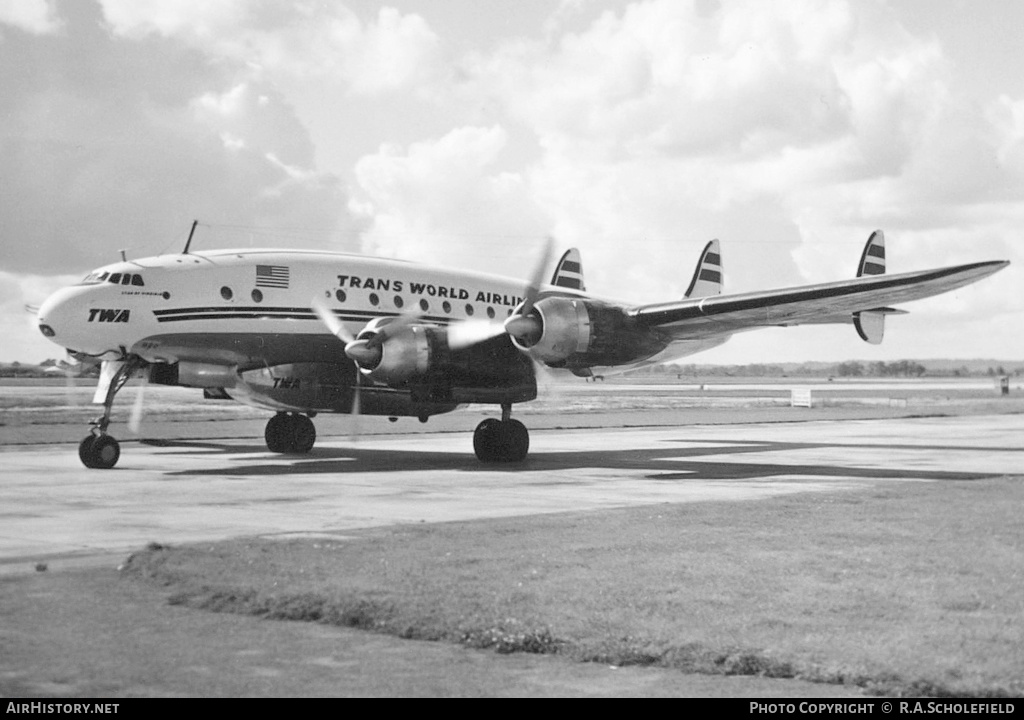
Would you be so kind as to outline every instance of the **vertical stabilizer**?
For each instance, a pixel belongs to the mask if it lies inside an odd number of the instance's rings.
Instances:
[[[696,298],[712,296],[721,294],[723,285],[723,271],[719,241],[715,239],[707,243],[701,255],[695,270],[693,277],[684,297],[689,298]]]
[[[871,344],[880,344],[883,338],[885,313],[878,311],[861,311],[853,314],[853,321],[859,336],[865,341]]]
[[[885,273],[885,246],[884,235],[881,230],[876,230],[870,236],[864,248],[858,268],[857,277],[868,275],[880,275]]]
[[[863,250],[857,272],[857,277],[881,275],[885,273],[885,252],[884,233],[880,230],[876,230],[870,236]],[[885,312],[871,310],[854,313],[853,320],[856,331],[863,340],[871,344],[881,344],[884,334]]]
[[[581,257],[579,250],[575,248],[571,248],[564,253],[557,265],[551,281],[552,285],[574,290],[585,291]]]

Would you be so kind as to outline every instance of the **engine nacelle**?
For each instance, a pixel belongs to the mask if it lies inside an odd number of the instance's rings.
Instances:
[[[392,325],[392,318],[371,321],[345,348],[345,353],[373,383],[410,391],[414,402],[441,403],[489,403],[522,402],[536,398],[536,381],[531,361],[515,348],[506,334],[500,333],[466,345],[465,338],[459,339],[456,350],[449,344],[449,328],[425,324]]]
[[[362,372],[374,381],[384,383],[393,387],[400,386],[415,377],[425,375],[431,368],[435,368],[447,360],[449,353],[445,330],[421,325],[410,325],[399,330],[385,339],[381,345],[379,361],[371,365],[360,365]],[[374,334],[374,329],[368,326],[356,339],[366,339]]]
[[[148,380],[155,384],[204,388],[233,388],[239,380],[238,370],[235,366],[185,361],[171,364],[163,363],[153,363],[148,368]]]
[[[528,317],[537,317],[539,331],[511,337],[516,346],[551,366],[575,369],[599,366],[611,366],[631,363],[653,356],[667,347],[668,340],[638,324],[621,308],[597,301],[562,297],[551,297],[537,301]]]

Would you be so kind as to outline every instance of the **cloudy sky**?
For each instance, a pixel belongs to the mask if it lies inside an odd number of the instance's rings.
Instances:
[[[309,247],[348,250],[527,277],[546,233],[582,251],[589,290],[632,302],[666,301],[683,295],[702,245],[715,236],[722,242],[728,292],[849,278],[872,229],[886,230],[890,273],[979,260],[1010,259],[1015,265],[978,285],[908,306],[913,314],[890,321],[883,346],[864,345],[851,327],[760,331],[743,335],[693,362],[734,362],[961,357],[1024,358],[1024,56],[1019,40],[1024,4],[1013,0],[736,1],[474,0],[316,2],[312,0],[0,0],[0,360],[38,361],[60,352],[41,337],[23,307],[126,251],[136,257],[180,250],[193,219],[201,220],[194,247]]]

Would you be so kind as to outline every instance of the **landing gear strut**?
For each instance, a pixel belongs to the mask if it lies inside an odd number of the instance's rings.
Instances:
[[[266,445],[270,451],[279,453],[296,454],[306,454],[313,448],[316,438],[316,431],[313,423],[306,415],[292,414],[281,412],[272,417],[266,425],[265,434]]]
[[[527,428],[520,422],[511,418],[511,404],[502,404],[502,419],[489,418],[481,422],[476,428],[473,441],[475,454],[483,462],[521,462],[526,458],[529,448],[529,434]]]
[[[119,460],[120,452],[119,444],[115,438],[107,434],[114,397],[135,372],[146,365],[145,361],[133,354],[122,362],[104,362],[104,368],[114,368],[113,374],[108,379],[101,374],[101,388],[103,382],[107,382],[104,400],[104,413],[92,421],[92,431],[79,444],[79,455],[81,462],[89,469],[109,469],[114,467]]]

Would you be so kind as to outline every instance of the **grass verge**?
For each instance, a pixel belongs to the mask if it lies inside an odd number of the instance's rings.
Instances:
[[[555,653],[578,661],[677,668],[684,672],[781,677],[859,686],[871,693],[892,696],[1002,697],[1024,695],[1024,593],[1024,533],[1019,520],[1024,497],[1022,478],[936,483],[890,482],[855,491],[785,496],[758,502],[670,504],[610,511],[378,529],[341,540],[245,540],[176,548],[154,545],[132,555],[123,566],[124,575],[165,585],[172,603],[215,611],[355,627],[412,639],[444,641],[503,652]]]

